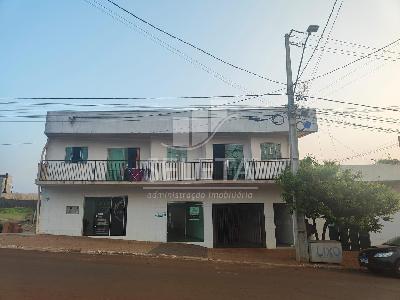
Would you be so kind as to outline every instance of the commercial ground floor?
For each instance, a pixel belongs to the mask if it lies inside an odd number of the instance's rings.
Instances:
[[[282,201],[279,188],[274,184],[265,184],[223,185],[140,185],[80,184],[50,185],[42,187],[38,228],[38,233],[79,236],[97,236],[144,241],[167,242],[184,242],[209,247],[259,247],[274,248],[278,246],[293,245],[293,225],[291,216],[286,206]]]

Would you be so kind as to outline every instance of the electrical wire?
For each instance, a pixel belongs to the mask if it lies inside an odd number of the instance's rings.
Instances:
[[[349,122],[339,120],[331,118],[323,118],[319,117],[318,120],[324,121],[330,123],[346,125],[350,126],[354,128],[366,129],[371,130],[380,131],[378,132],[394,133],[399,134],[400,132],[400,130],[398,130],[390,128],[378,127],[367,125]]]
[[[317,72],[319,68],[320,63],[321,63],[324,52],[327,45],[327,40],[319,53],[318,59],[317,60],[312,71],[311,76],[313,78]],[[342,0],[336,13],[335,17],[328,33],[327,38],[329,38],[332,32],[335,25],[340,12],[343,4],[344,2],[344,0]]]
[[[148,31],[142,28],[116,13],[95,0],[82,0],[96,8],[128,27],[151,39],[151,40],[170,52],[180,57],[189,63],[197,66],[204,71],[210,74],[217,79],[233,87],[247,92],[247,89],[239,84],[235,83],[230,79],[216,71],[207,66],[196,59],[191,57],[184,52],[171,45],[159,38],[154,35]],[[92,1],[98,5],[93,4]]]
[[[323,51],[334,54],[338,54],[356,57],[361,57],[367,55],[368,53],[356,51],[348,50],[349,49],[344,49],[329,47],[318,47],[319,50],[325,49]],[[371,57],[373,57],[377,59],[380,59],[392,61],[397,61],[400,59],[400,54],[398,54],[399,56],[397,57],[382,55],[377,55],[371,55]],[[303,43],[299,42],[293,42],[290,44],[299,47],[303,47]],[[312,47],[312,45],[307,45],[306,48]]]
[[[324,90],[328,89],[340,82],[344,82],[342,80],[351,75],[362,69],[364,69],[371,64],[374,63],[378,62],[377,56],[373,56],[375,57],[372,57],[362,64],[360,64],[356,67],[351,70],[344,75],[337,78],[318,90],[317,93],[319,93]],[[369,69],[361,75],[348,81],[340,86],[340,87],[332,91],[328,94],[323,95],[325,96],[334,93],[337,91],[342,89],[376,72],[385,66],[390,62],[389,60],[385,60],[385,61]]]
[[[353,102],[349,102],[340,100],[331,99],[322,97],[312,96],[306,95],[308,96],[302,96],[305,98],[315,99],[330,102],[344,104],[355,106],[359,106],[362,107],[375,109],[388,111],[399,112],[400,112],[400,109],[395,108],[391,107],[374,106],[370,105],[362,104]]]
[[[20,143],[0,143],[0,146],[16,146],[27,145],[31,145],[34,143],[30,142],[24,142]]]
[[[214,108],[228,108],[230,105],[240,103],[249,100],[265,96],[262,94],[259,95],[257,95],[237,100],[222,104],[212,105],[196,109],[184,110],[171,111],[167,112],[163,112],[162,115],[180,114],[190,112],[196,111],[207,110]],[[0,119],[0,122],[39,122],[41,121],[31,120],[27,121],[23,120],[11,120],[1,121]],[[285,88],[281,88],[279,89],[274,91],[270,93],[265,93],[268,94],[275,94],[278,92],[283,90]],[[151,113],[150,115],[146,115],[149,116],[153,116]]]
[[[196,50],[201,52],[214,59],[229,66],[252,75],[268,81],[274,83],[282,85],[286,85],[285,83],[278,81],[256,73],[227,61],[198,46],[183,39],[175,35],[170,33],[163,29],[138,16],[132,12],[126,9],[115,2],[110,0],[105,0],[119,9],[132,16],[136,19],[143,23],[160,32]]]
[[[362,152],[339,160],[337,161],[342,162],[350,160],[357,158],[366,156],[372,154],[385,150],[398,146],[400,145],[397,143],[394,144],[391,144],[387,146],[380,147],[376,149],[365,152]]]
[[[399,38],[380,48],[368,54],[350,62],[343,65],[339,67],[333,69],[327,72],[316,76],[304,81],[305,82],[310,82],[321,78],[331,74],[335,72],[346,68],[353,64],[362,60],[370,57],[376,53],[377,53],[399,42],[400,40],[400,38]]]
[[[264,93],[262,94],[253,94],[231,95],[222,95],[200,96],[175,96],[153,97],[0,97],[0,99],[5,100],[165,100],[186,99],[203,99],[226,98],[235,98],[244,97],[267,96],[271,96],[284,95],[280,93]]]
[[[329,15],[326,23],[321,34],[313,51],[310,57],[305,65],[303,69],[300,73],[300,76],[298,73],[298,75],[299,80],[308,66],[316,51],[322,38],[323,38],[325,31],[328,25],[330,20],[333,13],[338,0],[335,0],[335,1]]]
[[[332,38],[323,37],[322,39],[324,40],[326,39],[333,42],[334,44],[345,45],[350,45],[347,47],[358,48],[356,49],[361,48],[372,50],[375,50],[380,49],[375,47],[374,47],[358,43],[348,41]],[[400,52],[385,49],[381,51],[383,52],[390,53],[398,55],[400,55]],[[318,36],[313,35],[311,38],[311,39],[316,38],[318,38]],[[294,36],[293,37],[301,39],[303,37]]]

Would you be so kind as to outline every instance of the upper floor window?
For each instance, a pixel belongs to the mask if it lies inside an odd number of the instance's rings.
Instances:
[[[88,147],[66,147],[65,150],[65,161],[70,162],[83,162],[87,161],[88,157]]]
[[[281,144],[271,143],[262,143],[261,145],[260,143],[261,151],[261,160],[265,160],[278,159],[282,158],[281,151]]]
[[[185,149],[167,148],[167,159],[170,161],[187,161],[187,150]]]

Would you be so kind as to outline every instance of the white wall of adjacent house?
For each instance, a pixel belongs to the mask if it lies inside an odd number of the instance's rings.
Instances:
[[[282,203],[279,188],[274,184],[255,185],[254,189],[232,190],[222,188],[217,190],[196,188],[196,186],[189,186],[194,189],[181,190],[177,187],[172,190],[157,190],[157,188],[145,189],[141,186],[128,185],[124,184],[118,185],[93,185],[76,185],[53,186],[42,187],[40,215],[38,227],[38,233],[64,235],[81,236],[83,227],[84,201],[85,197],[128,196],[126,236],[112,237],[123,239],[143,241],[167,242],[167,202],[196,201],[203,203],[204,223],[204,242],[194,242],[193,244],[209,247],[213,247],[213,232],[212,205],[219,203],[262,203],[264,207],[266,242],[267,249],[276,247],[273,203]],[[66,206],[79,206],[79,214],[66,214]],[[165,194],[172,191],[185,193],[185,198],[181,199]],[[159,195],[153,196],[155,192],[164,193],[165,197]],[[239,191],[244,196],[239,197]],[[204,199],[201,193],[205,193]],[[235,192],[236,198],[232,198]]]
[[[370,234],[371,240],[371,244],[374,245],[380,245],[385,242],[395,237],[400,236],[400,211],[393,216],[393,220],[391,221],[383,221],[381,222],[383,226],[381,231],[376,233],[372,233]]]
[[[379,245],[395,237],[400,236],[400,211],[394,215],[392,220],[390,221],[381,221],[381,222],[383,226],[381,231],[376,233],[371,233],[371,244],[374,245]],[[400,193],[400,181],[390,182],[389,184],[393,189],[399,193]],[[400,167],[396,166],[398,167],[396,174],[399,178]]]

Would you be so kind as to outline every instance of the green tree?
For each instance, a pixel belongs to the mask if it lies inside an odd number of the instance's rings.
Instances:
[[[369,231],[378,232],[382,227],[381,220],[391,220],[393,215],[400,209],[400,195],[387,186],[377,183],[365,182],[361,180],[361,175],[352,173],[350,170],[342,170],[339,165],[333,162],[326,162],[319,164],[313,157],[307,157],[300,162],[300,166],[297,174],[293,175],[289,169],[285,170],[277,181],[282,188],[282,197],[290,206],[292,211],[296,209],[304,212],[307,218],[311,218],[315,225],[315,220],[319,218],[326,219],[322,236],[324,240],[326,231],[327,225],[333,223],[339,226],[351,227],[352,226],[364,231]],[[296,202],[293,201],[295,196]]]
[[[396,165],[400,165],[400,161],[399,159],[391,158],[391,157],[389,154],[387,158],[374,160],[375,164],[387,164]]]

